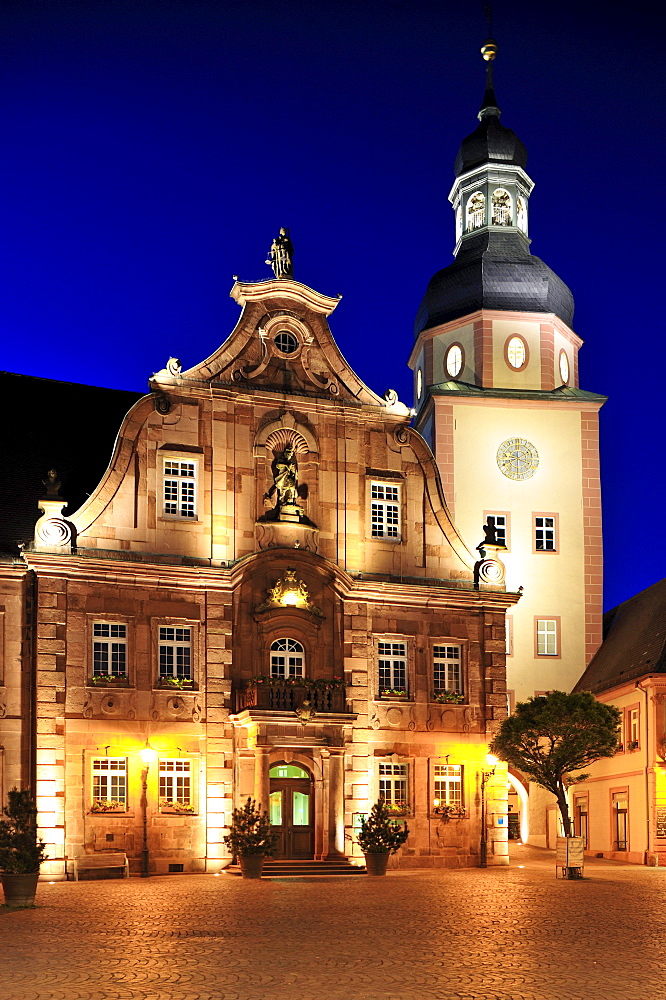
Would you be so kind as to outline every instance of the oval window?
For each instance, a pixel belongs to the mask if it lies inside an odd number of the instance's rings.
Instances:
[[[570,370],[568,357],[563,348],[560,352],[559,361],[559,368],[562,384],[567,385],[569,381]]]
[[[518,370],[524,368],[527,360],[527,353],[526,344],[522,337],[515,335],[508,339],[506,347],[506,358],[508,363],[513,369]]]
[[[463,353],[461,345],[457,344],[453,344],[449,348],[446,355],[445,364],[446,373],[451,379],[456,379],[462,370],[463,364]]]
[[[416,374],[416,394],[417,400],[421,399],[423,388],[423,380],[422,371],[419,367]]]
[[[277,349],[284,354],[292,354],[298,349],[298,340],[295,335],[287,331],[280,331],[275,337],[274,342]]]

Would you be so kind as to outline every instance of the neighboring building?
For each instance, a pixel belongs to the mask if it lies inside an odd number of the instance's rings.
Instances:
[[[662,580],[604,615],[604,642],[575,687],[576,691],[590,691],[602,702],[616,706],[622,714],[622,726],[618,750],[614,757],[600,760],[590,767],[588,780],[571,788],[571,802],[576,834],[585,838],[587,853],[642,864],[666,864],[666,714],[666,580]],[[553,846],[557,825],[554,813],[549,820],[549,846]]]
[[[5,642],[2,733],[5,781],[36,787],[40,829],[49,857],[43,873],[61,877],[64,857],[110,850],[126,851],[135,872],[141,862],[144,811],[151,872],[218,870],[229,861],[223,840],[233,807],[251,795],[270,809],[283,857],[324,858],[356,853],[353,828],[380,795],[414,832],[396,860],[401,866],[477,864],[480,838],[481,778],[488,741],[506,712],[503,617],[519,596],[507,593],[492,543],[475,559],[449,518],[432,454],[393,393],[380,399],[351,372],[334,342],[326,319],[338,303],[285,275],[265,282],[235,284],[231,294],[243,310],[237,328],[210,358],[186,372],[173,360],[151,380],[152,392],[136,401],[122,423],[108,469],[87,500],[66,518],[57,476],[46,477],[32,543],[0,566]],[[489,818],[506,813],[506,779],[499,771],[487,790]],[[491,829],[489,864],[507,863],[506,828]],[[94,393],[75,414],[79,425],[94,427],[98,400]],[[146,773],[141,749],[154,753]],[[37,411],[30,430],[48,417]]]
[[[455,162],[456,178],[450,193],[456,225],[455,261],[432,277],[416,319],[416,342],[409,362],[415,373],[416,424],[435,454],[448,504],[464,537],[474,538],[477,525],[492,516],[499,541],[506,543],[507,586],[513,590],[525,588],[520,605],[507,616],[507,680],[511,704],[552,689],[569,690],[600,644],[602,605],[602,546],[597,414],[605,398],[578,388],[578,352],[582,342],[572,328],[574,305],[570,290],[544,262],[529,253],[528,211],[533,182],[526,173],[527,151],[515,133],[500,123],[489,60],[487,85],[476,130],[463,141]],[[485,45],[483,55],[491,61],[495,46]]]

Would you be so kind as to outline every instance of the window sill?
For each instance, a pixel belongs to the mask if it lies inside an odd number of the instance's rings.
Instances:
[[[101,678],[90,678],[86,680],[85,686],[94,689],[104,689],[128,688],[131,686],[129,680],[127,677],[115,679],[99,677]]]
[[[153,685],[153,689],[156,690],[169,691],[182,694],[185,693],[193,693],[197,691],[198,687],[193,681],[182,685],[177,683],[172,683],[158,678]]]
[[[181,810],[173,810],[164,808],[159,810],[160,815],[174,816],[195,817],[199,815],[197,811]]]
[[[103,810],[89,809],[87,814],[94,817],[97,816],[101,817],[112,816],[122,816],[129,817],[134,814],[125,809],[107,809]]]
[[[377,696],[376,700],[385,701],[395,701],[408,702],[413,700],[407,692],[401,694],[385,694],[380,692]]]
[[[195,523],[199,524],[203,522],[198,517],[189,517],[178,515],[160,514],[156,520],[174,523],[172,522],[191,523]]]

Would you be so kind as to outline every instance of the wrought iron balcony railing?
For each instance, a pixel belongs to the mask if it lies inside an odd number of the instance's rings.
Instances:
[[[326,682],[295,684],[288,681],[283,682],[272,680],[268,682],[251,682],[242,690],[236,692],[236,712],[254,708],[265,710],[283,712],[293,712],[301,708],[307,701],[315,713],[344,713],[348,711],[346,704],[346,690],[344,686],[325,687]]]

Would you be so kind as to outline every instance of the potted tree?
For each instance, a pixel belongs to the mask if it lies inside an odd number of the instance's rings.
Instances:
[[[365,857],[367,873],[373,876],[385,875],[389,856],[397,851],[406,840],[409,834],[409,830],[406,824],[402,825],[392,820],[386,803],[381,799],[374,804],[368,817],[362,819],[357,839]]]
[[[234,856],[238,859],[244,878],[260,878],[265,857],[273,854],[279,837],[272,832],[268,812],[262,812],[253,799],[249,797],[243,808],[234,809],[229,834],[224,837],[225,844],[230,847]]]
[[[16,907],[33,906],[39,874],[40,863],[46,859],[43,842],[37,837],[36,826],[36,807],[30,791],[14,788],[8,792],[8,805],[3,811],[6,818],[0,821],[0,874],[6,905]]]

